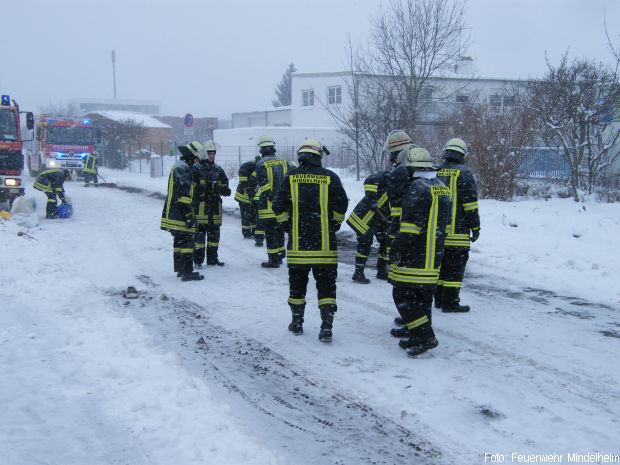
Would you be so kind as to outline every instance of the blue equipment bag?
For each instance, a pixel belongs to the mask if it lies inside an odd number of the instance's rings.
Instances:
[[[72,216],[73,212],[72,206],[69,204],[62,204],[57,206],[58,219],[59,218],[69,218]]]

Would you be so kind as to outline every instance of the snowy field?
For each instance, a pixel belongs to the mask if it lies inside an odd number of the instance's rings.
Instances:
[[[373,279],[367,287],[351,282],[353,267],[347,259],[339,266],[338,304],[332,344],[318,343],[320,321],[313,284],[309,286],[304,336],[294,337],[286,330],[289,319],[287,270],[259,268],[267,252],[242,238],[232,196],[227,199],[219,257],[227,266],[206,269],[204,282],[181,283],[172,272],[172,237],[158,228],[167,179],[103,169],[105,178],[128,190],[65,184],[76,213],[70,220],[45,221],[31,228],[0,219],[0,304],[0,465],[47,464],[51,465],[338,464],[490,464],[489,454],[505,454],[504,463],[518,463],[517,454],[563,454],[560,463],[569,463],[571,453],[620,454],[620,285],[620,204],[575,203],[571,200],[480,201],[482,235],[472,248],[461,301],[472,306],[470,314],[433,314],[439,347],[416,359],[408,359],[389,333],[395,313],[389,284]],[[363,194],[360,181],[344,179],[351,210]],[[121,293],[131,284],[139,290],[139,299],[126,300]],[[28,186],[27,192],[43,207],[46,198]],[[353,233],[344,225],[340,234],[347,243]]]

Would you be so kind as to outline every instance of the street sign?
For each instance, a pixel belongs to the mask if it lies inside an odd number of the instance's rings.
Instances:
[[[188,128],[192,127],[193,123],[193,116],[191,113],[187,113],[184,117],[184,125]]]

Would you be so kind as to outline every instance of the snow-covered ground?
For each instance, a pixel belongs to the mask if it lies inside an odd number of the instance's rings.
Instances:
[[[305,335],[296,338],[288,332],[287,269],[263,270],[259,265],[266,252],[241,238],[238,216],[225,215],[220,251],[225,267],[205,269],[205,281],[182,284],[172,272],[172,237],[158,228],[163,200],[148,193],[165,193],[167,179],[103,169],[106,180],[144,192],[66,184],[76,212],[70,220],[42,221],[38,227],[24,228],[11,221],[0,221],[0,374],[0,465],[133,464],[397,464],[424,463],[466,464],[485,463],[485,453],[518,454],[564,454],[597,452],[620,454],[620,376],[617,359],[620,354],[620,272],[620,204],[575,203],[569,200],[503,202],[481,201],[482,233],[471,254],[461,299],[473,309],[465,315],[434,313],[434,326],[441,345],[418,359],[408,359],[388,333],[395,313],[389,284],[376,280],[364,287],[349,280],[354,268],[346,262],[339,266],[338,303],[333,342],[327,346],[316,340],[320,323],[313,286],[309,286]],[[351,210],[362,195],[361,183],[345,178]],[[124,299],[121,291],[131,284],[141,292],[137,300]],[[44,205],[44,196],[28,187],[27,193]],[[224,208],[233,211],[237,203],[227,197]],[[343,239],[353,235],[343,227]]]

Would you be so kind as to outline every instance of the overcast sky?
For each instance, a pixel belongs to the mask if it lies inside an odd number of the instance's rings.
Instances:
[[[51,102],[58,103],[74,98],[113,98],[111,50],[117,51],[117,98],[160,100],[163,114],[229,117],[231,112],[267,109],[271,104],[275,86],[289,63],[293,61],[299,72],[335,71],[344,69],[344,44],[348,34],[364,42],[370,29],[370,21],[382,3],[377,0],[105,0],[4,0],[0,11],[3,21],[0,45],[0,93],[8,93],[26,109],[35,111]],[[469,0],[467,19],[471,41],[468,52],[474,59],[477,72],[483,76],[504,77],[523,77],[541,75],[545,69],[545,51],[555,62],[566,49],[574,56],[586,56],[610,62],[603,25],[605,11],[609,33],[620,45],[620,0]]]

